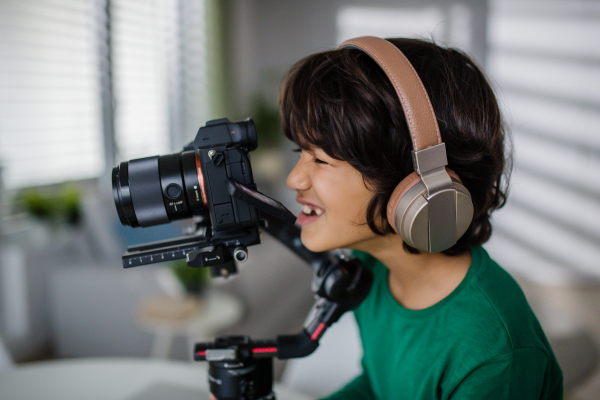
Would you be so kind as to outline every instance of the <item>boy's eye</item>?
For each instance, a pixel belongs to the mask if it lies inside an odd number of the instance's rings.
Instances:
[[[313,156],[313,161],[319,164],[321,164],[328,165],[329,163]],[[298,148],[291,150],[296,153],[301,153],[303,150],[301,148]]]

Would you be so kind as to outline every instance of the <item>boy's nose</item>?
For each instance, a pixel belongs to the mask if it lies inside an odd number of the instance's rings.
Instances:
[[[310,187],[310,179],[303,166],[302,160],[299,160],[293,169],[290,173],[287,179],[287,186],[291,189],[295,191],[299,191],[308,190]]]

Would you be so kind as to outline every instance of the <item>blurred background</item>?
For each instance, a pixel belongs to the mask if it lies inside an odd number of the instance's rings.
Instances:
[[[259,133],[259,148],[250,155],[259,189],[283,202],[295,213],[299,210],[284,182],[296,159],[280,132],[277,108],[278,85],[293,62],[313,52],[332,48],[347,38],[363,35],[421,37],[466,50],[484,67],[496,89],[512,134],[515,163],[508,205],[494,215],[494,235],[486,247],[493,257],[519,280],[540,319],[564,369],[569,399],[599,399],[600,373],[597,368],[600,339],[600,69],[600,2],[572,0],[382,0],[362,1],[212,0],[0,0],[0,369],[14,364],[69,357],[165,357],[188,360],[191,339],[210,338],[218,334],[243,333],[260,339],[298,331],[313,301],[310,288],[311,269],[267,236],[260,247],[250,248],[250,258],[236,278],[207,281],[206,277],[186,277],[178,265],[157,264],[123,271],[120,257],[128,245],[181,235],[186,223],[134,230],[119,223],[112,198],[110,172],[118,163],[135,158],[180,152],[207,120],[226,117],[233,121],[253,116]],[[277,362],[276,374],[285,376],[285,363]],[[203,284],[190,290],[190,280]]]

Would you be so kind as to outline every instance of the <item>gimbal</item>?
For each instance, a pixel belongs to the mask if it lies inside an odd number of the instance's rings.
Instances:
[[[266,219],[265,230],[310,264],[314,270],[311,288],[317,299],[302,330],[297,335],[281,335],[271,340],[253,340],[246,336],[235,336],[218,338],[213,342],[196,344],[194,351],[195,361],[209,361],[209,383],[211,392],[218,400],[275,399],[272,389],[272,357],[284,359],[305,357],[315,351],[324,332],[339,319],[342,314],[357,307],[367,295],[372,285],[373,275],[358,260],[338,255],[334,256],[328,253],[314,253],[306,249],[300,241],[299,228],[293,225],[283,223],[272,217]]]
[[[316,300],[301,331],[294,335],[282,335],[266,340],[253,340],[246,336],[219,337],[213,342],[195,344],[194,361],[209,361],[209,390],[220,400],[276,399],[273,390],[273,356],[282,359],[298,358],[308,356],[318,347],[320,339],[328,328],[340,318],[342,314],[357,307],[367,295],[371,287],[373,279],[372,273],[356,259],[328,252],[319,253],[311,252],[302,245],[300,238],[300,229],[293,224],[294,219],[282,219],[278,213],[269,213],[270,209],[261,205],[261,225],[264,230],[299,256],[314,268],[311,289],[315,295]],[[222,243],[231,247],[235,245],[244,248],[240,238],[258,238],[258,233],[251,230],[251,234],[231,236],[228,241],[211,237],[207,240],[206,233],[177,239],[129,247],[123,258],[124,268],[162,260],[164,255],[180,258],[186,257],[188,265],[196,267],[210,267],[216,277],[229,275],[218,271],[235,270],[235,261],[240,261],[233,251],[233,258],[212,266],[210,259],[229,252],[217,253]],[[198,230],[202,231],[202,225],[198,224]]]

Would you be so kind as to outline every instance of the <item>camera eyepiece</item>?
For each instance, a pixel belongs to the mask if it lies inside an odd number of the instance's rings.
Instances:
[[[248,117],[245,121],[236,123],[241,126],[242,138],[240,143],[250,151],[256,150],[258,144],[257,135],[256,129],[252,119]]]

